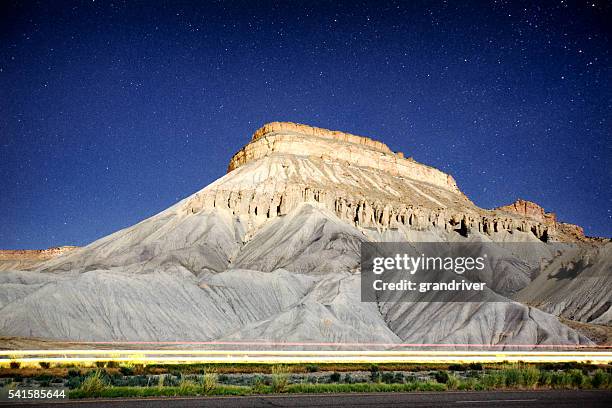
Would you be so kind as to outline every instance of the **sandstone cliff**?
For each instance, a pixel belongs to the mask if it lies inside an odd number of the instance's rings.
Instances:
[[[42,262],[70,252],[78,248],[74,246],[62,246],[39,250],[0,250],[0,270],[17,269],[31,268]]]
[[[542,207],[537,204],[533,202],[521,199],[517,199],[514,203],[504,206],[498,207],[497,210],[510,212],[515,213],[520,215],[538,220],[540,222],[548,224],[556,224],[556,215],[553,213],[547,213]]]
[[[459,192],[454,179],[450,176],[434,168],[418,163],[411,159],[405,159],[402,152],[394,153],[383,143],[366,137],[304,125],[285,122],[274,122],[265,125],[254,133],[251,142],[233,156],[228,167],[228,173],[246,163],[276,154],[287,154],[320,158],[328,161],[332,160],[342,162],[346,164],[376,169],[394,176],[405,177],[429,183],[455,192]]]
[[[39,250],[0,250],[0,261],[11,260],[26,260],[26,259],[39,261],[51,259],[51,258],[73,251],[79,247],[74,246],[63,246],[59,247],[55,247]]]
[[[518,231],[529,232],[542,241],[554,240],[563,241],[578,240],[582,237],[556,221],[554,214],[545,213],[537,204],[522,201],[490,211],[476,207],[459,189],[453,177],[429,166],[404,158],[403,153],[394,153],[385,144],[365,137],[298,124],[283,122],[272,122],[257,130],[249,143],[233,156],[228,167],[228,175],[189,199],[185,205],[186,210],[194,213],[206,208],[228,208],[236,215],[247,215],[255,228],[267,219],[287,214],[303,202],[317,203],[335,212],[338,217],[362,228],[393,229],[401,225],[423,230],[431,226],[459,232],[466,237],[472,230],[492,235],[496,233]]]

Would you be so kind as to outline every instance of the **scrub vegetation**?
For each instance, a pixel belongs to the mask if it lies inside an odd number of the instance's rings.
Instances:
[[[612,389],[612,366],[568,363],[554,364],[453,364],[449,365],[431,364],[386,364],[378,365],[356,364],[302,365],[298,364],[280,365],[245,365],[239,368],[228,365],[200,364],[172,365],[149,365],[129,363],[98,363],[90,367],[64,366],[51,366],[34,369],[19,368],[14,364],[0,370],[0,385],[12,387],[21,385],[68,386],[70,398],[173,396],[238,395],[293,393],[405,392],[416,391],[479,390],[586,389]]]

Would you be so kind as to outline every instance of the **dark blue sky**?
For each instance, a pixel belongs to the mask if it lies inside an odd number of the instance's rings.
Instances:
[[[0,18],[0,248],[40,248],[69,244],[82,245],[153,215],[223,175],[231,155],[244,145],[256,128],[268,121],[293,121],[370,136],[425,163],[451,173],[465,193],[479,206],[490,208],[511,202],[518,197],[536,201],[565,221],[581,224],[589,235],[612,236],[612,179],[610,67],[610,6],[599,0],[592,2],[495,2],[463,3],[374,2],[198,2],[199,6],[183,2],[1,2]]]

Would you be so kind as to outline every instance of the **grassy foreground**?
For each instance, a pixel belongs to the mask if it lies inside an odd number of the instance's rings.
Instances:
[[[239,396],[243,395],[289,393],[332,393],[387,392],[432,391],[446,391],[445,385],[434,382],[421,382],[417,383],[395,384],[376,383],[334,384],[290,384],[283,391],[275,392],[272,386],[257,387],[220,385],[207,392],[203,387],[196,386],[190,387],[106,387],[96,392],[86,392],[80,389],[69,391],[69,398],[84,398],[101,397],[106,398],[129,397],[178,396],[199,396],[208,395],[212,396],[233,395]]]
[[[146,365],[138,363],[106,361],[89,365],[61,364],[41,362],[37,366],[23,366],[15,361],[0,368],[0,390],[23,387],[64,387],[68,389],[70,398],[91,398],[226,395],[246,395],[292,393],[408,392],[415,391],[477,390],[588,389],[612,389],[612,365],[598,365],[587,363],[552,363],[530,364],[523,363],[467,364],[384,364],[378,365],[356,364],[294,364],[290,365],[256,364],[158,364]]]
[[[165,386],[161,376],[158,384],[151,386],[111,386],[106,382],[103,374],[100,370],[91,372],[79,387],[69,392],[69,398],[97,398],[171,396],[236,395],[270,394],[279,393],[331,393],[376,392],[444,391],[449,390],[501,390],[510,389],[514,390],[553,389],[612,389],[612,373],[600,369],[586,373],[579,369],[570,369],[566,371],[550,371],[531,366],[513,366],[487,372],[477,373],[465,378],[448,371],[437,371],[434,376],[435,380],[414,380],[406,381],[398,376],[388,375],[384,380],[378,371],[372,371],[371,382],[352,383],[347,375],[343,380],[338,372],[330,377],[330,383],[289,383],[289,370],[282,366],[274,366],[272,370],[272,379],[267,383],[258,378],[249,386],[224,385],[218,383],[218,376],[216,372],[210,371],[202,376],[198,381],[183,379],[178,386]]]

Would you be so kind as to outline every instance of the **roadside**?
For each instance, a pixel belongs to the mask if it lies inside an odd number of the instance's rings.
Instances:
[[[30,367],[20,368],[17,363],[0,371],[0,396],[16,390],[37,389],[47,387],[53,389],[64,388],[71,399],[88,398],[171,397],[233,395],[238,396],[282,394],[353,393],[388,393],[434,391],[567,390],[612,390],[612,368],[608,365],[568,363],[526,364],[484,364],[479,363],[442,365],[414,364],[367,365],[361,364],[335,364],[321,367],[317,365],[217,365],[213,364],[149,365],[109,362],[99,362],[94,367],[53,367],[48,363],[41,363],[38,369]]]
[[[576,407],[609,407],[612,402],[612,391],[550,391],[455,392],[435,393],[318,394],[308,395],[280,395],[233,397],[166,398],[124,399],[72,400],[55,403],[17,405],[32,407],[37,406],[69,408],[93,408],[108,407],[151,408],[174,407],[190,408],[201,407],[236,408],[257,407],[298,407],[302,408],[315,407],[394,407],[402,406],[421,407],[483,407],[494,406],[498,408],[537,407],[553,407],[557,408]]]

